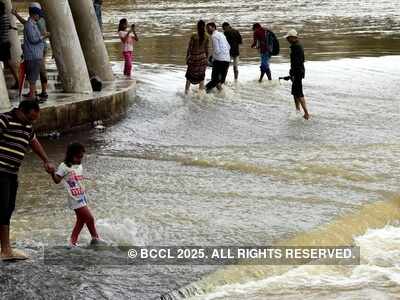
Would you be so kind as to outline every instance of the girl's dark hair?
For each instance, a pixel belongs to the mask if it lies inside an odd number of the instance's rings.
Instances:
[[[205,38],[205,22],[203,20],[199,20],[197,24],[197,30],[200,44],[202,44]]]
[[[83,145],[77,142],[75,142],[68,145],[66,155],[64,162],[68,167],[70,167],[72,166],[74,157],[79,154],[85,152],[85,149]]]
[[[124,19],[120,19],[118,28],[118,32],[121,31],[125,30],[124,29],[123,26],[124,24],[128,25],[128,22],[126,18],[122,18]]]

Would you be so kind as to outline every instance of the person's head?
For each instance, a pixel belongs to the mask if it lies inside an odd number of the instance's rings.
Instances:
[[[37,7],[30,7],[29,10],[29,15],[33,20],[37,21],[39,20],[41,15],[42,15],[41,9],[40,9]]]
[[[222,25],[223,30],[225,31],[230,29],[230,24],[228,22],[224,22]]]
[[[131,30],[134,31],[135,29],[135,24],[132,24],[131,26]]]
[[[40,3],[36,2],[31,2],[29,5],[29,9],[34,8],[40,9],[39,10],[39,15],[40,17],[44,17],[43,11],[41,6]]]
[[[5,5],[1,0],[0,2],[0,16],[4,15],[5,13],[5,9],[6,9]]]
[[[296,30],[293,29],[289,31],[285,37],[290,44],[296,43],[298,40],[298,34]]]
[[[40,112],[40,108],[38,102],[30,100],[25,100],[20,103],[18,109],[22,114],[22,118],[26,119],[21,121],[31,124],[36,120],[39,118]]]
[[[73,165],[77,165],[81,164],[85,151],[85,149],[83,145],[77,142],[76,142],[69,144],[67,148],[66,155],[64,162],[67,166],[71,167]]]
[[[197,31],[199,38],[201,44],[204,40],[205,36],[205,27],[206,25],[204,21],[203,20],[199,20],[197,23]]]
[[[254,23],[252,27],[252,30],[255,31],[261,28],[261,25],[258,23]]]
[[[215,32],[217,28],[215,23],[213,22],[209,22],[211,23],[208,23],[206,27],[207,27],[207,33],[211,35],[212,33],[213,35],[214,30]]]
[[[124,18],[120,20],[119,23],[118,31],[123,31],[127,29],[128,27],[128,22],[126,18]]]

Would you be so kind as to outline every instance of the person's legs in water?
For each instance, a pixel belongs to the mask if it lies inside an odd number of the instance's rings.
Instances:
[[[292,94],[294,98],[296,109],[298,111],[300,111],[300,106],[303,110],[304,112],[304,119],[308,120],[310,116],[307,107],[303,92],[302,82],[303,76],[301,75],[297,75],[292,77]]]
[[[218,84],[220,80],[220,62],[218,61],[214,61],[213,64],[211,77],[211,81],[207,83],[206,87],[206,91],[207,93],[211,91],[213,88],[217,87]]]
[[[294,97],[294,101],[296,110],[300,112],[300,105],[299,98],[298,97]]]
[[[200,82],[199,85],[199,90],[203,91],[204,89],[205,91],[205,87],[204,80]]]
[[[89,207],[85,206],[86,207],[82,207],[81,214],[83,214],[85,219],[85,223],[91,235],[92,240],[97,240],[99,239],[99,235],[98,235],[95,224],[95,219],[90,210]]]
[[[304,97],[300,97],[299,99],[298,97],[298,102],[300,102],[300,104],[304,112],[304,119],[309,120],[310,117],[308,111],[306,104],[305,98]]]
[[[186,80],[185,90],[185,94],[186,96],[189,92],[190,86],[191,84],[189,80]]]
[[[0,235],[1,251],[0,258],[19,259],[24,259],[28,258],[24,253],[18,250],[12,250],[10,242],[10,220],[13,212],[15,208],[15,203],[18,187],[18,181],[16,176],[2,173],[0,179],[0,188],[1,192],[0,199]]]
[[[74,210],[76,215],[76,222],[71,234],[70,241],[70,245],[72,246],[76,246],[79,238],[79,235],[85,223],[84,218],[84,217],[80,212],[81,208]]]
[[[238,68],[239,60],[239,56],[235,56],[237,57],[233,57],[233,62],[234,78],[236,80],[238,80],[239,72]]]
[[[268,80],[272,80],[271,72],[270,69],[269,65],[270,55],[267,53],[262,53],[261,56],[261,64],[260,69],[261,73],[260,75],[259,82],[262,82],[263,78],[266,73]]]

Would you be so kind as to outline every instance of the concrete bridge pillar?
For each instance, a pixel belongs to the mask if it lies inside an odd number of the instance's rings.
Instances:
[[[69,0],[70,5],[76,28],[88,69],[90,74],[94,74],[105,81],[109,81],[113,80],[113,74],[109,59],[108,53],[104,42],[103,37],[96,15],[92,0]]]
[[[12,63],[16,69],[17,70],[18,70],[21,59],[22,52],[20,40],[18,36],[18,32],[15,30],[11,30],[9,31],[9,35],[11,46],[11,59]],[[10,19],[11,25],[14,29],[15,28],[17,27],[16,23],[16,19],[14,15],[11,14],[12,5],[11,0],[3,0],[4,3],[6,7],[6,12],[10,14]]]
[[[53,0],[49,1],[45,0],[41,0],[40,3],[45,13],[48,29],[50,33],[50,38],[53,52],[61,79],[64,91],[72,93],[87,93],[92,91],[88,72],[85,60],[75,26],[68,0]],[[80,3],[81,1],[74,0]]]
[[[10,102],[9,98],[6,84],[3,71],[4,71],[2,63],[0,63],[0,110],[10,108]]]

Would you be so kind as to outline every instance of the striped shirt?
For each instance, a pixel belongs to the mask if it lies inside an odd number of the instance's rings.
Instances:
[[[43,59],[44,47],[44,42],[39,28],[36,23],[32,18],[28,18],[30,19],[24,24],[24,37],[23,52],[25,60],[39,60]]]
[[[0,172],[4,172],[13,174],[17,174],[21,164],[28,149],[30,143],[35,137],[33,128],[31,124],[24,124],[16,117],[16,108],[11,111],[0,115]]]
[[[9,32],[11,28],[11,25],[9,16],[6,12],[4,15],[0,16],[0,44],[7,43],[9,42]]]

